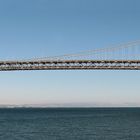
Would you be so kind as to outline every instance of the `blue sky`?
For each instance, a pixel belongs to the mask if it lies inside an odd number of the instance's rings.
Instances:
[[[24,59],[57,55],[72,53],[104,47],[109,45],[123,43],[140,39],[139,24],[140,26],[140,7],[139,9],[140,1],[138,0],[63,0],[0,0],[0,60],[17,59]],[[11,72],[0,72],[0,104],[15,104],[13,105],[30,104],[56,105],[68,106],[66,105],[77,106],[140,106],[140,88],[139,84],[140,78],[140,71],[99,71],[33,71]]]

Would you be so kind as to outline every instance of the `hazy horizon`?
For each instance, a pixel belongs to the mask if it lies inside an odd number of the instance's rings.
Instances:
[[[0,0],[0,60],[9,60],[35,58],[39,58],[79,52],[83,51],[96,49],[112,45],[134,41],[140,39],[139,24],[140,26],[140,7],[139,9],[140,1],[138,0],[127,0],[127,5],[125,0],[70,0],[40,0],[42,1],[34,0],[26,0],[22,1],[16,0]],[[140,88],[139,84],[140,78],[140,71],[98,70],[76,71],[61,71],[27,71],[5,72],[0,72],[0,105],[27,105],[70,106],[140,106]]]

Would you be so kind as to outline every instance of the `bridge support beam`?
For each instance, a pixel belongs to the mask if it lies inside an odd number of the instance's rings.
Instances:
[[[140,70],[140,60],[39,60],[37,61],[0,61],[0,71],[8,71],[25,70]]]

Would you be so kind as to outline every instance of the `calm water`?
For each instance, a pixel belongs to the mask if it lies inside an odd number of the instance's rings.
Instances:
[[[140,140],[140,108],[121,108],[123,109],[118,108],[114,109],[104,108],[71,109],[73,108],[65,109],[27,109],[22,108],[16,109],[0,109],[0,140]]]

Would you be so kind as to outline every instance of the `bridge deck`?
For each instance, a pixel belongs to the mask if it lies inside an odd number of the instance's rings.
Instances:
[[[98,69],[107,70],[140,70],[140,60],[38,60],[36,61],[0,61],[0,71],[6,71],[23,70],[81,70],[94,70]]]

